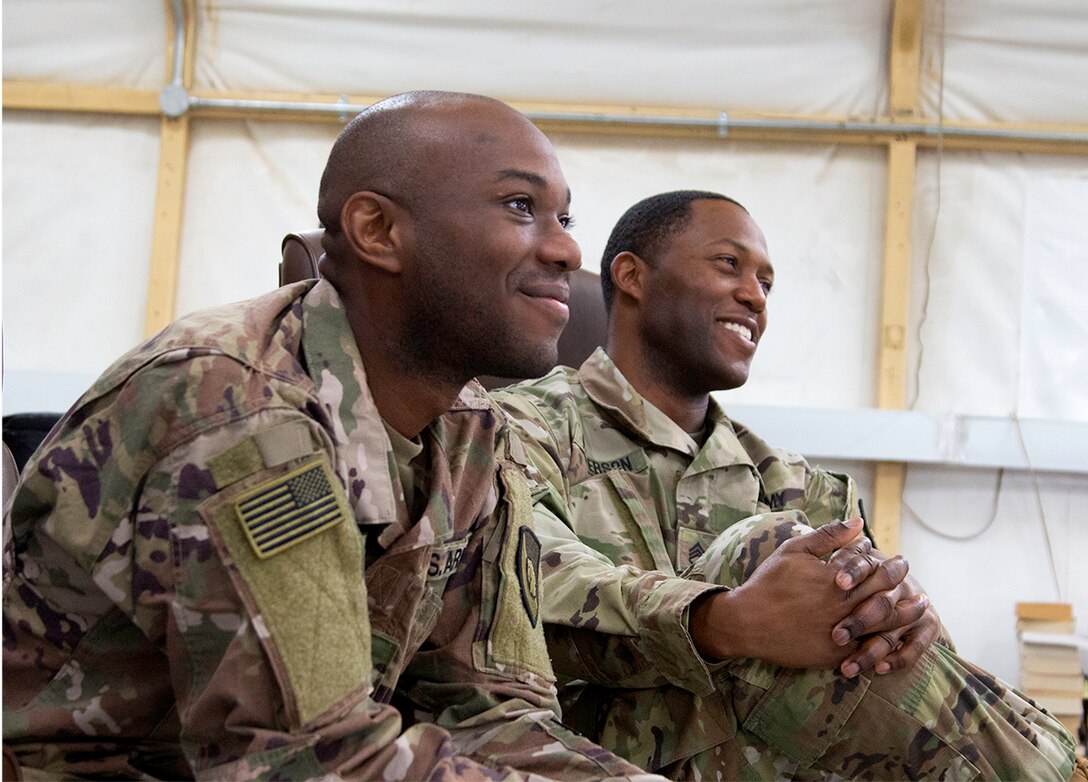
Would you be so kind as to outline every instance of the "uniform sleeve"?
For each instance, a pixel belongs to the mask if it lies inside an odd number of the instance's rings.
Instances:
[[[803,510],[811,525],[815,528],[830,522],[862,516],[861,502],[855,481],[847,474],[831,472],[805,464],[807,470],[803,506],[797,509]]]
[[[499,764],[485,765],[456,754],[449,732],[433,724],[403,728],[398,711],[372,699],[370,641],[359,528],[342,510],[342,490],[329,466],[332,445],[322,428],[286,405],[243,416],[229,404],[228,383],[195,391],[182,370],[148,371],[113,396],[93,400],[71,413],[36,456],[11,514],[17,559],[11,590],[5,590],[5,684],[19,682],[5,692],[5,740],[28,766],[64,776],[74,768],[155,773],[165,778],[234,779],[522,778],[518,772]],[[201,390],[227,400],[218,416],[193,416],[186,413]],[[235,390],[247,380],[239,371]]]
[[[240,422],[207,431],[174,450],[147,474],[136,521],[144,533],[169,539],[172,567],[153,568],[165,594],[140,596],[138,614],[149,623],[155,605],[166,605],[165,649],[177,699],[183,750],[199,779],[286,778],[428,778],[450,774],[471,778],[518,777],[510,768],[486,768],[454,753],[449,733],[434,725],[415,725],[403,731],[398,711],[372,699],[370,639],[363,569],[363,537],[351,517],[330,463],[331,445],[321,428],[301,416],[285,420],[282,413],[260,413]],[[263,434],[302,429],[312,442],[277,455]]]
[[[581,780],[605,778],[651,778],[637,767],[561,725],[553,669],[548,655],[540,609],[540,540],[534,524],[529,486],[521,446],[502,438],[497,474],[487,473],[496,491],[472,526],[465,548],[452,558],[440,548],[431,560],[438,614],[424,645],[410,657],[398,684],[398,694],[416,719],[425,719],[451,732],[455,751],[489,765],[510,766],[539,778]],[[513,444],[517,459],[508,451]]]
[[[723,588],[625,565],[618,566],[580,540],[574,531],[568,516],[565,469],[570,459],[570,439],[559,420],[549,421],[529,399],[512,393],[500,396],[504,409],[516,419],[532,468],[534,495],[534,521],[541,540],[542,611],[550,654],[559,676],[615,687],[646,687],[668,682],[702,695],[713,691],[710,668],[696,650],[688,629],[689,607],[697,597]]]

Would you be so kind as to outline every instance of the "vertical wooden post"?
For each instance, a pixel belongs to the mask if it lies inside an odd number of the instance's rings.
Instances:
[[[894,139],[888,146],[887,190],[879,357],[877,385],[877,405],[883,409],[903,409],[906,402],[906,357],[911,257],[911,227],[916,161],[916,144],[905,139]],[[897,121],[917,116],[918,106],[923,0],[895,0],[890,40],[889,81],[889,114]],[[897,553],[899,546],[900,514],[905,469],[902,463],[881,462],[876,465],[872,524],[877,546],[889,554]]]
[[[889,64],[889,112],[893,120],[905,120],[917,117],[921,56],[923,0],[895,0],[890,41]]]
[[[174,319],[175,310],[189,137],[189,117],[185,115],[177,118],[163,117],[161,121],[159,167],[151,251],[145,323],[145,337],[154,334]],[[193,0],[184,0],[185,20],[183,82],[186,88],[191,87],[195,49],[195,9]],[[167,82],[172,77],[174,34],[172,23],[168,28]],[[168,19],[173,19],[171,0],[166,0]]]
[[[906,359],[911,247],[910,237],[916,154],[915,143],[908,141],[894,141],[889,146],[881,318],[878,388],[878,407],[885,409],[903,409],[906,401]],[[899,542],[900,510],[904,477],[903,463],[877,463],[874,481],[874,511],[873,526],[878,548],[890,554],[898,552]]]

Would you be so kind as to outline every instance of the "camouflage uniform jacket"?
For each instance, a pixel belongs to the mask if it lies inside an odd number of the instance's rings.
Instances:
[[[364,370],[338,293],[324,280],[288,286],[256,300],[193,314],[120,359],[71,409],[29,463],[10,510],[14,559],[4,587],[4,741],[30,779],[46,775],[189,778],[492,778],[522,772],[582,779],[640,772],[558,724],[553,676],[538,619],[538,555],[520,447],[480,386],[469,384],[449,412],[426,428],[415,467],[415,502],[406,504],[390,442],[368,390]]]
[[[722,587],[678,577],[729,525],[756,514],[785,510],[801,511],[812,526],[861,514],[853,480],[810,467],[800,456],[772,447],[726,416],[712,399],[708,416],[709,431],[702,447],[633,389],[601,348],[577,370],[560,366],[541,379],[525,382],[493,395],[528,435],[523,438],[540,479],[536,492],[536,527],[543,544],[544,619],[552,661],[561,679],[580,679],[612,687],[651,688],[671,684],[703,697],[714,692],[713,670],[697,653],[687,628],[688,607],[697,596]],[[713,744],[711,728],[676,732],[675,758]],[[595,727],[578,722],[592,737]]]
[[[631,761],[676,779],[1068,779],[1074,762],[1072,738],[1057,721],[1003,683],[959,657],[943,643],[934,643],[911,669],[894,675],[845,678],[832,669],[787,670],[759,660],[737,659],[709,667],[698,657],[687,631],[686,606],[703,590],[736,585],[785,538],[861,511],[851,480],[809,467],[798,455],[772,448],[711,405],[702,446],[636,393],[603,351],[596,352],[576,371],[564,368],[496,395],[523,427],[531,457],[541,473],[534,512],[543,547],[544,617],[552,661],[561,678],[586,680],[567,683],[562,694],[566,722]]]

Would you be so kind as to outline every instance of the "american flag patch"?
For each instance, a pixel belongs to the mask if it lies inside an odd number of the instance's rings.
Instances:
[[[270,481],[239,497],[234,504],[245,533],[258,558],[266,559],[334,526],[344,519],[346,514],[333,487],[334,478],[326,462],[321,459]]]

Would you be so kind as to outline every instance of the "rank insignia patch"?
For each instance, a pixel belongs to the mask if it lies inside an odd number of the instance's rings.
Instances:
[[[532,530],[528,527],[522,526],[519,530],[519,537],[517,549],[517,571],[522,601],[533,628],[537,626],[539,614],[540,597],[539,580],[539,561],[541,549],[541,544]]]
[[[259,558],[266,559],[334,526],[344,519],[346,514],[333,487],[334,478],[326,462],[323,460],[309,464],[261,485],[241,496],[234,503],[237,514],[252,548]]]

